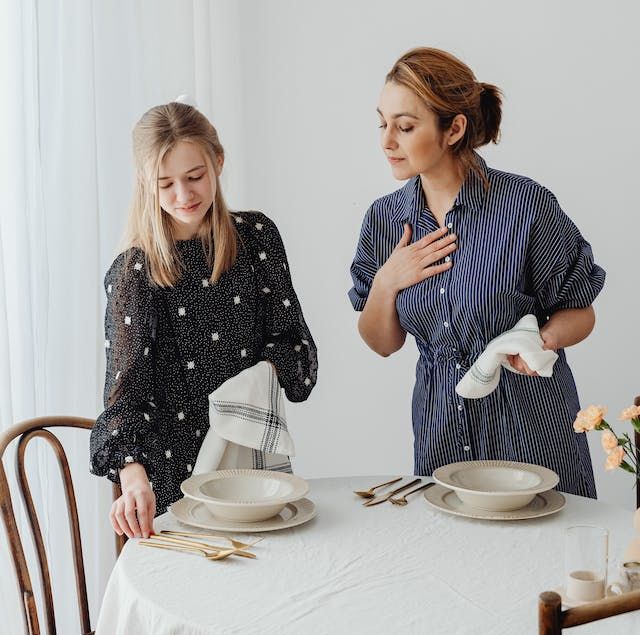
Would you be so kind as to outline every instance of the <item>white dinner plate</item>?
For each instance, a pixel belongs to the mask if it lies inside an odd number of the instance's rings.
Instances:
[[[316,507],[311,500],[304,498],[286,504],[282,512],[278,515],[263,521],[253,522],[240,522],[228,521],[214,516],[210,513],[202,502],[187,498],[182,498],[171,505],[169,509],[170,513],[181,522],[192,526],[219,531],[227,531],[241,533],[248,533],[279,530],[297,526],[309,521],[316,515]]]
[[[460,500],[454,491],[440,485],[436,485],[425,490],[424,497],[429,504],[436,508],[448,513],[471,518],[487,520],[520,520],[540,517],[556,513],[564,507],[566,502],[565,497],[555,490],[551,490],[537,494],[529,504],[519,509],[508,511],[488,511],[471,507]]]

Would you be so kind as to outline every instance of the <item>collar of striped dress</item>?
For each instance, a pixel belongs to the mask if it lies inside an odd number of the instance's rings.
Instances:
[[[394,216],[394,220],[405,222],[410,220],[426,208],[426,203],[421,185],[420,176],[418,175],[408,181],[402,189],[403,195]],[[484,182],[475,171],[470,171],[462,186],[454,203],[453,208],[458,207],[475,211],[481,211],[483,206],[486,193]],[[488,170],[487,165],[480,155],[474,152],[481,173],[488,179]]]

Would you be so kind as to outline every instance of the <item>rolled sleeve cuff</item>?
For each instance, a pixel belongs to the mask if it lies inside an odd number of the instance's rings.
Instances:
[[[355,311],[362,311],[364,308],[369,294],[363,295],[357,291],[355,287],[353,287],[349,290],[348,295],[349,299]]]

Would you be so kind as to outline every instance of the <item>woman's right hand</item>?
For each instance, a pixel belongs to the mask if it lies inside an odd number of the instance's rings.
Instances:
[[[404,234],[385,263],[376,274],[379,283],[389,290],[396,293],[402,290],[449,269],[452,265],[451,260],[438,264],[434,264],[451,254],[458,247],[455,243],[457,236],[453,234],[446,235],[448,228],[441,228],[410,244],[412,230],[410,224],[405,224]]]
[[[128,538],[141,537],[148,538],[153,532],[153,521],[156,509],[156,500],[155,495],[150,485],[144,466],[138,463],[131,463],[120,470],[120,480],[122,495],[113,503],[110,513],[110,520],[115,532],[119,535],[126,534]]]

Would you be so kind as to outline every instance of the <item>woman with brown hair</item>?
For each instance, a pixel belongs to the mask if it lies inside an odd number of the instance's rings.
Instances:
[[[439,466],[458,461],[498,459],[520,461],[546,466],[560,474],[559,490],[595,498],[595,487],[587,440],[571,428],[580,404],[563,348],[578,343],[590,334],[595,320],[592,303],[604,284],[604,271],[594,264],[591,249],[550,191],[528,178],[490,168],[474,149],[498,140],[502,103],[498,87],[477,81],[470,69],[453,55],[433,48],[416,48],[403,55],[388,73],[379,101],[381,144],[396,179],[409,180],[404,187],[375,201],[366,214],[351,271],[354,285],[349,294],[355,310],[362,311],[358,324],[361,336],[374,351],[386,357],[403,347],[407,332],[415,336],[419,352],[412,408],[415,473],[429,475]],[[507,357],[515,372],[502,373],[497,389],[480,399],[465,399],[456,394],[456,386],[491,340],[509,330],[526,314],[536,315],[544,349],[558,351],[552,377],[537,376],[517,353]]]
[[[225,158],[215,127],[195,107],[175,101],[149,109],[133,129],[133,143],[137,178],[123,253],[116,258],[105,277],[107,304],[105,321],[107,366],[104,396],[106,409],[98,418],[91,436],[91,471],[121,484],[123,495],[112,505],[111,521],[115,531],[130,537],[150,534],[153,516],[181,497],[180,483],[190,476],[208,427],[208,395],[230,378],[264,360],[274,364],[279,382],[290,401],[305,401],[316,383],[317,361],[316,349],[291,282],[285,250],[276,225],[261,212],[229,212],[218,182]]]

